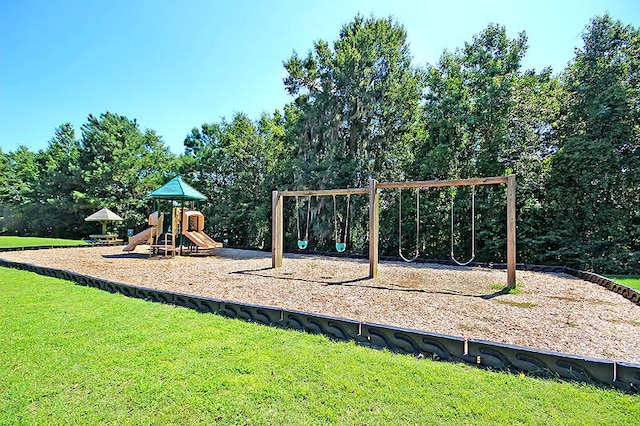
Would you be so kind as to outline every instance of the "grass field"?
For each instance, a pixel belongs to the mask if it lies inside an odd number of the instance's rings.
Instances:
[[[326,337],[268,327],[126,297],[21,271],[0,267],[0,424],[370,424],[640,424],[640,397],[593,386],[486,371],[471,366],[428,360],[364,348],[351,343],[329,341]]]
[[[86,244],[83,240],[73,240],[52,238],[30,237],[0,236],[0,248],[26,247],[41,246],[69,246]]]
[[[624,285],[640,290],[640,276],[634,275],[628,275],[624,276],[608,276],[611,280],[615,281]]]

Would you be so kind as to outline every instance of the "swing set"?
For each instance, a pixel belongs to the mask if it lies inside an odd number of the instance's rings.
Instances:
[[[347,237],[350,208],[350,194],[346,194],[346,207],[344,231],[342,240],[340,239],[338,219],[336,204],[336,195],[332,193],[333,201],[334,236],[336,252],[345,252],[347,245]],[[295,196],[296,201],[295,204],[296,217],[297,233],[298,238],[297,245],[299,250],[304,250],[307,248],[309,239],[309,232],[311,213],[311,195],[307,195],[307,205],[306,226],[303,240],[300,225],[300,208],[299,196]]]
[[[471,257],[465,261],[458,260],[455,256],[455,219],[454,211],[455,199],[455,195],[453,191],[451,194],[450,233],[451,237],[450,256],[453,262],[460,266],[465,266],[470,264],[475,258],[475,185],[471,185]],[[406,262],[411,263],[419,257],[420,225],[420,188],[416,186],[416,220],[415,245],[416,249],[413,257],[409,258],[404,255],[402,249],[402,188],[399,188],[398,226],[398,255]]]
[[[379,197],[381,189],[399,189],[398,239],[399,237],[398,251],[401,258],[410,263],[419,257],[420,221],[420,188],[471,186],[471,257],[467,260],[458,260],[454,253],[455,240],[454,225],[454,215],[455,193],[451,193],[451,259],[457,264],[462,266],[470,264],[475,258],[475,186],[480,185],[490,185],[503,184],[507,186],[507,287],[516,288],[516,259],[515,248],[516,234],[515,211],[515,175],[494,177],[450,180],[396,182],[377,182],[374,178],[370,180],[369,188],[348,188],[328,190],[272,191],[272,268],[282,267],[283,245],[283,197],[296,197],[296,218],[298,237],[298,249],[303,250],[308,247],[312,197],[333,196],[333,204],[335,244],[337,252],[346,251],[349,216],[350,195],[369,195],[369,278],[375,278],[378,274],[379,232]],[[402,189],[416,188],[416,250],[414,256],[405,256],[402,247]],[[346,196],[346,211],[343,238],[339,239],[339,229],[336,205],[336,196]],[[300,224],[300,208],[299,197],[307,197],[306,226],[303,239]]]

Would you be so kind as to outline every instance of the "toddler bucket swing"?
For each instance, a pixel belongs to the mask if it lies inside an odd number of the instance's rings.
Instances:
[[[307,248],[308,244],[309,234],[309,230],[311,211],[311,196],[308,196],[307,209],[307,214],[305,235],[304,239],[301,239],[300,220],[300,209],[299,198],[300,197],[296,196],[296,211],[297,233],[298,238],[297,245],[299,250],[303,250]]]
[[[420,217],[420,189],[416,187],[416,249],[414,257],[410,258],[404,256],[402,252],[402,188],[399,188],[399,215],[398,222],[399,220],[398,233],[398,252],[400,257],[406,262],[410,263],[417,259],[419,255],[419,239]]]
[[[454,253],[454,200],[455,196],[453,190],[451,193],[451,258],[457,265],[461,266],[465,266],[469,264],[474,260],[475,256],[475,190],[475,186],[472,186],[472,190],[471,195],[472,195],[471,216],[471,256],[469,260],[465,261],[460,261],[455,258]]]
[[[350,194],[347,194],[346,199],[346,204],[345,223],[342,242],[339,238],[338,219],[336,205],[336,198],[333,194],[334,223],[335,239],[335,245],[336,251],[341,252],[345,252],[347,245],[347,234],[349,218]]]

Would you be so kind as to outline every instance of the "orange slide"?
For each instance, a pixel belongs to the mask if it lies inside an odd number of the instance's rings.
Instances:
[[[147,242],[151,236],[153,231],[156,227],[150,227],[133,236],[130,240],[128,244],[122,250],[129,252],[135,250],[136,246]]]
[[[222,248],[223,244],[215,241],[203,232],[201,231],[184,231],[183,234],[190,240],[200,248],[205,249],[209,249]]]
[[[192,210],[184,210],[182,220],[183,226],[183,230],[182,234],[195,244],[199,248],[207,250],[212,250],[216,248],[222,248],[223,244],[215,241],[203,232],[204,224],[204,216],[200,212]]]

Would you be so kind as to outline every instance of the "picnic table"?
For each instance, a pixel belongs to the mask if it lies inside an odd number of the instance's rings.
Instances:
[[[116,234],[93,234],[89,236],[92,242],[96,244],[113,244],[122,243],[123,241],[122,239],[118,239],[118,235]]]

